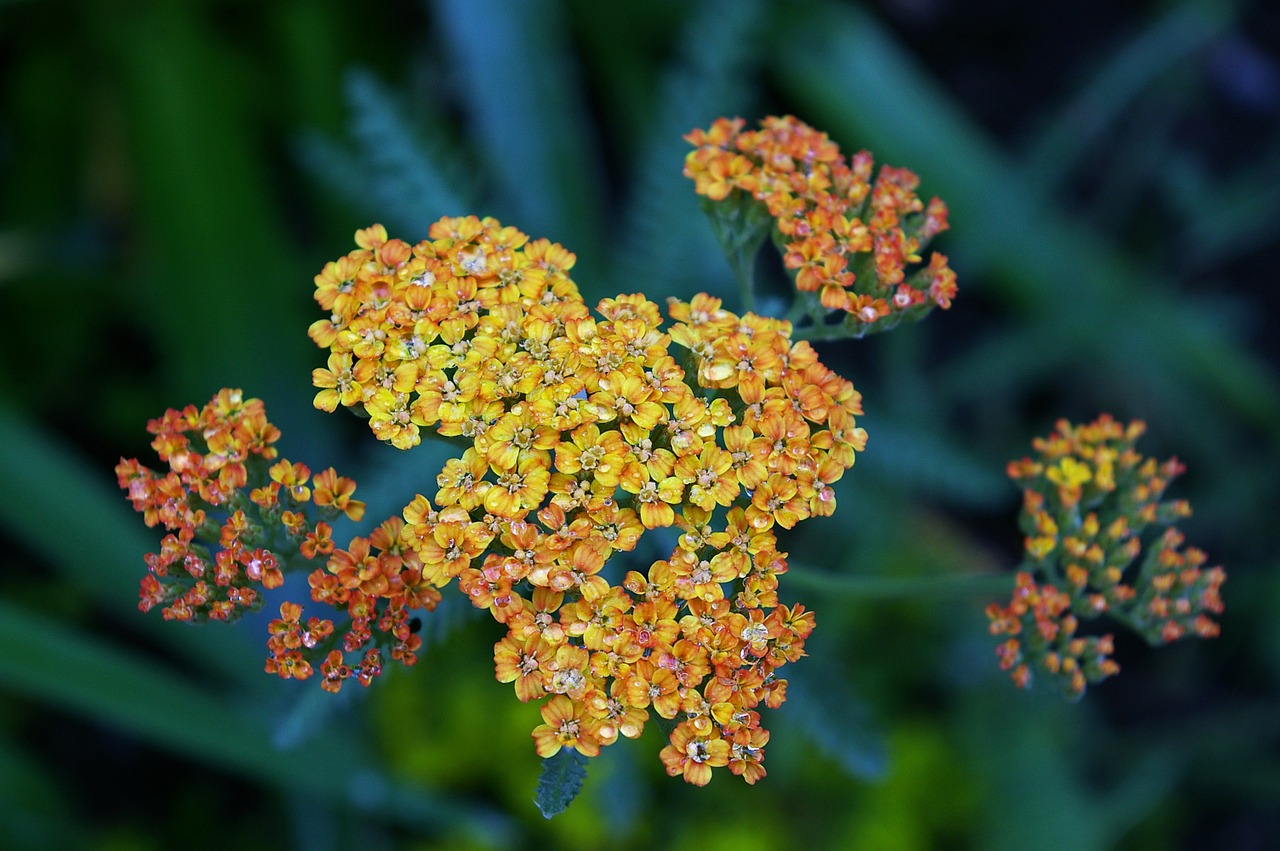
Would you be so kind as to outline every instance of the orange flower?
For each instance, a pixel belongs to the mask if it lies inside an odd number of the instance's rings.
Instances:
[[[1193,547],[1182,550],[1183,536],[1171,523],[1191,513],[1183,500],[1160,501],[1167,486],[1184,468],[1175,458],[1161,463],[1138,454],[1134,444],[1146,429],[1141,421],[1124,425],[1105,414],[1089,424],[1075,426],[1062,419],[1050,436],[1033,440],[1036,456],[1009,463],[1007,473],[1024,487],[1021,525],[1026,534],[1024,547],[1035,570],[1018,573],[1013,597],[1007,606],[991,605],[987,610],[992,635],[1009,636],[996,648],[1000,664],[1022,688],[1030,685],[1036,673],[1056,683],[1069,695],[1077,698],[1087,686],[1119,671],[1110,657],[1111,638],[1077,638],[1078,619],[1113,613],[1155,645],[1190,635],[1213,637],[1219,630],[1211,615],[1222,613],[1220,590],[1226,574],[1220,567],[1203,569],[1208,556]],[[1144,529],[1153,524],[1166,527],[1141,560]]]
[[[352,406],[363,399],[363,387],[353,372],[353,356],[346,352],[337,352],[330,355],[327,362],[327,368],[318,368],[312,371],[313,385],[321,389],[314,399],[314,406],[321,410],[332,412],[340,405],[348,407]]]
[[[665,668],[658,667],[647,659],[640,659],[635,668],[635,673],[625,684],[625,700],[627,705],[642,709],[652,706],[659,716],[668,719],[675,718],[681,707],[680,685],[674,673]]]
[[[725,740],[707,735],[700,735],[695,732],[689,722],[680,722],[669,736],[669,744],[660,751],[660,757],[668,774],[672,776],[683,776],[686,782],[698,786],[705,786],[711,779],[713,767],[725,766],[729,763],[730,745]]]
[[[521,702],[527,702],[545,694],[544,680],[550,675],[549,664],[555,657],[555,648],[543,642],[535,635],[521,641],[508,634],[496,644],[494,654],[496,679],[501,683],[514,682],[517,696]]]
[[[306,502],[310,500],[311,490],[305,484],[310,477],[310,469],[304,464],[294,464],[286,460],[281,460],[271,467],[268,472],[274,482],[277,482],[296,502]]]
[[[813,620],[800,608],[777,607],[777,581],[787,567],[769,530],[833,507],[830,488],[863,445],[856,390],[821,364],[811,346],[791,343],[791,323],[750,314],[738,317],[705,293],[667,305],[675,326],[665,333],[658,305],[638,293],[602,299],[591,313],[570,277],[573,253],[487,218],[442,218],[416,246],[393,238],[378,224],[356,233],[356,250],[326,266],[315,279],[317,304],[330,315],[310,329],[327,365],[313,371],[317,408],[361,408],[377,438],[411,449],[429,428],[464,445],[437,474],[434,502],[421,494],[373,532],[337,550],[329,523],[340,514],[359,521],[366,506],[354,498],[355,483],[328,468],[312,478],[307,466],[275,459],[277,432],[255,401],[226,390],[204,410],[171,411],[152,425],[156,448],[172,468],[163,478],[124,460],[116,472],[135,507],[171,532],[141,588],[140,606],[162,605],[172,619],[226,618],[260,600],[256,588],[280,585],[284,560],[256,545],[276,539],[304,558],[328,557],[307,579],[312,601],[337,611],[342,622],[302,620],[301,605],[289,603],[270,627],[268,669],[282,676],[316,678],[331,693],[351,678],[366,686],[382,672],[385,658],[413,665],[421,646],[413,613],[433,608],[450,581],[508,629],[494,648],[495,678],[512,684],[520,701],[546,698],[533,739],[543,758],[569,746],[590,757],[619,737],[639,736],[650,710],[678,724],[665,763],[691,782],[706,783],[712,767],[727,765],[751,782],[763,775],[759,751],[768,740],[753,706],[781,704],[786,688],[775,669],[799,657]],[[731,193],[752,183],[779,209],[782,193],[856,192],[827,173],[839,158],[834,146],[812,137],[805,145],[787,144],[786,158],[814,156],[804,177],[765,185],[749,150],[725,160],[705,154],[707,191]],[[671,556],[613,585],[606,564],[616,553],[636,551],[646,529],[679,524],[680,534]],[[823,226],[842,240],[875,246],[871,227],[808,210],[802,240]],[[898,181],[884,191],[881,219],[912,216]],[[728,144],[742,128],[729,122],[700,137],[710,145]],[[842,274],[841,263],[810,251],[813,266]],[[687,375],[671,343],[687,348],[693,367]],[[836,236],[813,238],[830,250]]]
[[[699,456],[684,456],[677,461],[674,471],[674,476],[684,482],[688,488],[686,499],[692,504],[707,510],[713,509],[716,505],[729,506],[739,493],[739,486],[736,478],[730,472],[733,465],[733,457],[727,452],[714,445],[709,444],[704,446]]]
[[[765,776],[766,772],[762,764],[764,746],[769,742],[770,732],[760,727],[742,728],[734,734],[730,748],[729,769],[733,774],[741,776],[749,784],[753,784],[758,780]]]
[[[556,754],[563,747],[572,747],[585,756],[591,757],[599,754],[600,745],[595,731],[599,724],[598,720],[587,713],[585,706],[562,694],[556,694],[542,706],[541,713],[544,723],[534,728],[533,733],[536,750],[540,757],[547,758]]]
[[[331,506],[355,522],[363,517],[365,506],[364,502],[352,499],[356,486],[354,481],[345,477],[339,477],[333,468],[329,468],[316,475],[313,481],[314,491],[313,499],[317,506]]]
[[[696,130],[685,137],[695,148],[687,154],[684,174],[694,180],[696,192],[721,205],[734,205],[732,216],[742,216],[737,204],[758,204],[772,216],[785,267],[792,272],[799,293],[818,293],[821,309],[848,314],[843,326],[852,336],[887,327],[886,317],[920,318],[933,306],[948,308],[955,293],[955,278],[942,255],[934,254],[925,268],[912,270],[921,260],[920,248],[947,227],[947,207],[936,197],[925,205],[915,193],[919,180],[910,170],[883,166],[871,185],[872,161],[867,151],[857,152],[848,163],[826,135],[790,116],[764,118],[758,130],[745,130],[743,121],[718,119],[708,131]]]
[[[483,524],[471,521],[466,511],[456,508],[444,508],[431,525],[423,527],[429,531],[423,539],[414,541],[414,547],[422,564],[423,577],[433,585],[442,586],[458,575],[488,548],[492,536]]]

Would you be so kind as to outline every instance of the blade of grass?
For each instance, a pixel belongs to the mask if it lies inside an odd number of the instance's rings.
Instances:
[[[508,841],[510,829],[503,817],[458,800],[450,800],[394,784],[364,763],[353,747],[354,737],[334,736],[311,740],[304,746],[286,752],[272,747],[266,728],[201,688],[98,637],[81,634],[63,624],[0,601],[0,681],[3,687],[120,727],[136,737],[196,759],[241,773],[259,782],[404,819],[420,827],[465,834],[490,843]]]
[[[871,15],[854,8],[827,4],[780,36],[775,70],[790,96],[837,138],[856,139],[920,173],[923,185],[948,200],[956,230],[945,237],[960,246],[970,265],[986,265],[998,296],[1020,313],[1027,325],[1064,328],[1110,373],[1128,374],[1134,365],[1128,357],[1137,342],[1148,355],[1142,368],[1182,376],[1180,410],[1195,410],[1211,403],[1231,411],[1280,443],[1280,388],[1271,372],[1237,343],[1230,328],[1212,325],[1193,305],[1163,297],[1150,280],[1109,244],[1054,209],[1043,197],[1028,188],[1024,173],[986,138]],[[955,357],[948,370],[959,374],[987,356],[983,351]]]
[[[311,366],[305,341],[291,329],[308,327],[307,282],[314,273],[291,257],[268,154],[257,143],[257,110],[265,109],[253,66],[224,40],[206,37],[203,4],[165,3],[116,6],[88,4],[84,26],[94,28],[105,60],[120,85],[131,165],[137,186],[136,217],[143,286],[133,299],[139,314],[150,318],[172,384],[200,397],[230,382],[267,398],[287,397],[297,376],[307,376]]]
[[[1187,212],[1195,214],[1176,244],[1183,248],[1185,261],[1193,271],[1204,269],[1275,241],[1275,223],[1280,215],[1280,131],[1272,134],[1270,148],[1273,152],[1247,174],[1219,187],[1210,195],[1187,193],[1182,206]]]
[[[1114,54],[1098,64],[1090,78],[1067,103],[1055,111],[1054,118],[1031,144],[1024,158],[1024,170],[1041,189],[1053,187],[1078,164],[1085,160],[1100,137],[1155,80],[1216,39],[1234,21],[1233,4],[1193,0],[1174,6],[1137,36],[1125,40]]]

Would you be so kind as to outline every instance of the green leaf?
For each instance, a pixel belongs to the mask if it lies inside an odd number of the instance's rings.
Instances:
[[[306,136],[299,142],[298,155],[311,172],[375,220],[384,222],[393,233],[411,242],[426,236],[427,227],[442,216],[467,214],[474,202],[476,190],[444,129],[444,118],[427,103],[416,103],[412,115],[401,99],[368,71],[354,70],[346,78],[345,94],[351,114],[350,135],[356,146],[353,151],[318,134]]]
[[[1194,0],[1174,6],[1135,37],[1124,41],[1118,50],[1099,65],[1092,77],[1043,129],[1025,156],[1026,171],[1042,187],[1054,185],[1080,163],[1086,160],[1103,134],[1132,108],[1133,102],[1159,78],[1217,39],[1232,20],[1229,4],[1208,4]]]
[[[261,708],[239,711],[207,689],[99,636],[86,635],[68,625],[0,601],[0,686],[118,727],[139,738],[208,763],[234,770],[265,784],[380,813],[417,827],[467,835],[486,843],[504,844],[510,840],[511,825],[497,812],[394,783],[368,763],[351,735],[316,737],[300,747],[283,749],[272,746]]]
[[[1280,216],[1280,133],[1274,132],[1264,147],[1273,151],[1263,161],[1243,175],[1211,189],[1209,194],[1183,191],[1182,207],[1191,218],[1179,243],[1187,246],[1187,261],[1194,273],[1263,246],[1274,237],[1275,222]],[[1168,180],[1175,181],[1178,177],[1171,175]]]
[[[460,106],[469,125],[471,139],[503,191],[497,216],[524,231],[562,243],[579,254],[579,268],[599,264],[604,178],[580,77],[575,72],[563,4],[540,0],[437,0],[432,4],[450,66],[462,90]],[[593,276],[588,270],[581,276],[589,281]]]
[[[573,748],[562,747],[557,753],[543,761],[542,772],[538,782],[534,801],[545,818],[549,819],[565,811],[580,791],[586,776],[586,768],[587,758]]]
[[[626,293],[656,268],[664,270],[665,293],[650,293],[651,297],[666,295],[686,295],[686,288],[710,289],[723,276],[724,265],[689,180],[682,175],[682,164],[690,146],[681,138],[696,127],[706,127],[717,117],[737,114],[748,100],[746,84],[761,56],[756,49],[759,32],[763,29],[765,6],[757,0],[714,0],[698,5],[680,36],[677,54],[665,70],[659,88],[659,103],[648,119],[633,173],[633,196],[625,211],[612,271],[615,288]],[[730,289],[715,293],[728,296]]]
[[[822,668],[817,659],[810,659],[794,669],[787,668],[787,700],[784,718],[794,723],[825,754],[834,759],[854,777],[870,780],[883,778],[888,762],[887,748],[882,734],[874,727],[870,712],[849,685],[848,677],[841,672]]]

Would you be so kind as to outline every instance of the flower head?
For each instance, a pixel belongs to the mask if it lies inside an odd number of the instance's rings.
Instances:
[[[849,382],[826,369],[808,344],[790,342],[791,324],[748,313],[738,317],[708,295],[668,303],[669,330],[659,306],[638,293],[603,299],[590,312],[570,277],[573,254],[492,220],[467,217],[437,221],[426,240],[410,247],[375,226],[357,233],[357,250],[325,267],[316,280],[316,301],[332,315],[312,328],[312,339],[329,351],[327,367],[314,372],[317,408],[362,408],[378,438],[409,449],[430,429],[470,444],[439,473],[434,504],[421,495],[404,509],[398,550],[380,552],[370,539],[332,550],[325,572],[312,574],[315,599],[346,606],[353,620],[343,645],[358,650],[375,620],[371,607],[409,581],[411,563],[421,586],[440,589],[455,580],[474,605],[486,609],[509,630],[494,648],[495,675],[523,701],[545,700],[534,746],[544,758],[567,746],[591,756],[621,736],[638,736],[651,712],[678,721],[668,768],[699,785],[734,755],[732,771],[752,782],[762,775],[764,732],[755,706],[780,704],[786,689],[775,670],[801,657],[813,616],[777,606],[777,576],[787,569],[770,529],[834,510],[833,484],[866,443],[855,421],[861,399]],[[674,553],[612,586],[603,568],[616,553],[633,551],[647,530],[677,524],[685,530]],[[357,511],[343,480],[328,470],[310,481],[317,504]],[[328,684],[359,668],[316,660]],[[305,481],[296,470],[280,468],[277,485],[291,493]],[[722,177],[744,180],[746,158]]]
[[[883,166],[875,173],[870,153],[861,150],[847,161],[827,135],[791,116],[765,118],[757,129],[747,130],[742,119],[719,119],[707,130],[695,130],[684,138],[695,147],[686,157],[684,173],[695,182],[695,192],[718,204],[757,204],[767,209],[783,259],[799,292],[816,294],[816,308],[845,314],[844,327],[854,335],[890,328],[903,319],[919,319],[933,307],[949,308],[956,291],[955,276],[939,253],[922,266],[922,251],[932,238],[948,228],[946,205],[936,197],[925,203],[915,193],[919,180],[910,170]]]
[[[308,466],[278,457],[275,445],[281,434],[267,419],[262,402],[230,389],[220,391],[206,406],[171,410],[149,424],[156,450],[170,470],[161,476],[133,459],[122,459],[116,469],[119,483],[149,526],[162,525],[167,531],[159,552],[147,556],[148,575],[141,582],[139,606],[144,612],[160,605],[164,618],[189,622],[233,620],[264,605],[262,591],[280,588],[295,559],[326,563],[311,575],[311,600],[347,612],[348,620],[314,617],[303,620],[302,605],[286,600],[268,628],[266,671],[284,678],[308,679],[319,669],[323,688],[335,692],[351,675],[366,685],[381,669],[381,657],[365,650],[362,660],[349,666],[347,656],[374,640],[400,662],[412,665],[420,642],[409,627],[410,611],[433,609],[440,595],[422,583],[422,563],[399,549],[399,519],[390,521],[368,538],[355,538],[346,549],[335,549],[330,522],[342,513],[354,520],[363,516],[364,503],[354,499],[355,483],[329,468],[312,478]]]
[[[993,634],[1008,636],[997,650],[1002,664],[1020,686],[1029,684],[1035,671],[1058,681],[1069,695],[1080,696],[1086,685],[1117,672],[1119,667],[1110,659],[1111,637],[1082,638],[1075,635],[1080,622],[1107,614],[1139,632],[1152,644],[1166,643],[1188,635],[1211,637],[1220,629],[1212,617],[1224,610],[1219,590],[1226,577],[1221,567],[1205,568],[1207,557],[1199,549],[1183,548],[1183,536],[1171,523],[1190,514],[1190,507],[1184,500],[1162,500],[1167,486],[1184,468],[1176,458],[1160,462],[1140,454],[1134,446],[1146,427],[1140,420],[1124,425],[1105,415],[1078,427],[1062,419],[1050,436],[1034,440],[1035,456],[1009,463],[1008,474],[1024,488],[1021,521],[1030,571],[1019,572],[1013,599],[1007,606],[992,605],[987,612]]]

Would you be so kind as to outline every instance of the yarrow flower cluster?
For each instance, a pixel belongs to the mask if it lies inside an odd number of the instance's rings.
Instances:
[[[719,118],[707,130],[697,129],[685,137],[696,148],[686,156],[685,175],[694,180],[697,193],[714,203],[714,214],[750,224],[756,217],[751,209],[764,206],[784,263],[801,293],[816,293],[818,304],[808,303],[816,325],[823,326],[827,310],[846,314],[840,328],[848,337],[888,329],[904,319],[919,319],[936,305],[947,309],[956,293],[956,279],[944,255],[934,253],[927,264],[920,267],[922,249],[947,226],[947,206],[936,196],[926,204],[914,193],[920,180],[910,170],[884,166],[875,171],[871,154],[861,150],[846,161],[836,144],[821,132],[790,116],[764,118],[758,130],[745,130],[742,119]]]
[[[1071,696],[1080,696],[1088,684],[1116,674],[1111,635],[1084,637],[1076,633],[1081,619],[1093,619],[1105,614],[1140,633],[1151,644],[1167,643],[1188,635],[1212,638],[1220,629],[1211,616],[1224,611],[1219,589],[1226,578],[1222,567],[1206,568],[1207,556],[1197,548],[1183,548],[1184,536],[1170,524],[1191,514],[1186,500],[1161,501],[1169,482],[1185,469],[1176,458],[1160,462],[1143,456],[1133,447],[1146,428],[1142,421],[1123,425],[1105,414],[1090,424],[1075,426],[1060,420],[1053,435],[1033,441],[1036,456],[1009,463],[1008,474],[1025,489],[1021,516],[1028,569],[1018,573],[1013,598],[1007,606],[994,604],[987,609],[992,635],[1008,636],[997,649],[1001,665],[1019,686],[1029,686],[1035,672],[1051,680]]]
[[[277,458],[278,429],[268,421],[260,399],[244,399],[240,390],[223,389],[201,410],[189,405],[148,423],[153,448],[170,469],[161,475],[132,459],[122,459],[116,468],[118,482],[150,528],[161,524],[167,531],[159,553],[147,555],[148,575],[142,580],[139,607],[144,612],[160,605],[165,619],[193,622],[232,621],[263,606],[263,591],[280,588],[291,563],[327,562],[327,569],[317,567],[309,578],[312,599],[348,615],[339,627],[332,618],[301,619],[301,606],[290,602],[280,604],[280,618],[270,622],[266,671],[284,678],[308,679],[319,667],[323,689],[336,692],[348,677],[367,685],[382,671],[382,646],[395,660],[412,665],[421,640],[412,631],[407,614],[416,609],[432,610],[440,599],[438,591],[423,582],[419,566],[400,555],[398,518],[387,522],[369,538],[355,538],[347,550],[335,550],[330,522],[343,515],[355,521],[363,517],[365,504],[353,498],[355,483],[329,468],[313,477],[307,465]]]
[[[312,326],[312,339],[330,351],[328,368],[314,371],[318,408],[362,407],[376,435],[403,449],[415,444],[426,427],[471,444],[437,476],[435,497],[418,496],[405,509],[400,545],[417,556],[425,580],[440,588],[452,582],[509,630],[495,647],[496,676],[525,701],[547,698],[533,739],[544,758],[568,746],[589,757],[621,736],[638,737],[651,713],[677,722],[662,757],[669,772],[701,786],[720,765],[752,782],[763,775],[763,746],[768,739],[755,707],[782,703],[786,684],[775,671],[801,656],[813,614],[778,603],[777,579],[788,567],[771,529],[834,510],[832,486],[866,443],[854,420],[861,399],[850,383],[823,367],[808,343],[790,343],[788,323],[749,314],[739,317],[708,296],[668,303],[674,326],[665,334],[658,306],[637,294],[602,300],[593,318],[568,273],[576,258],[564,248],[484,218],[441,219],[416,246],[392,239],[377,225],[356,234],[358,248],[317,275],[316,299],[332,316]],[[683,530],[671,555],[640,572],[605,571],[613,554],[634,550],[645,531],[674,525]]]

